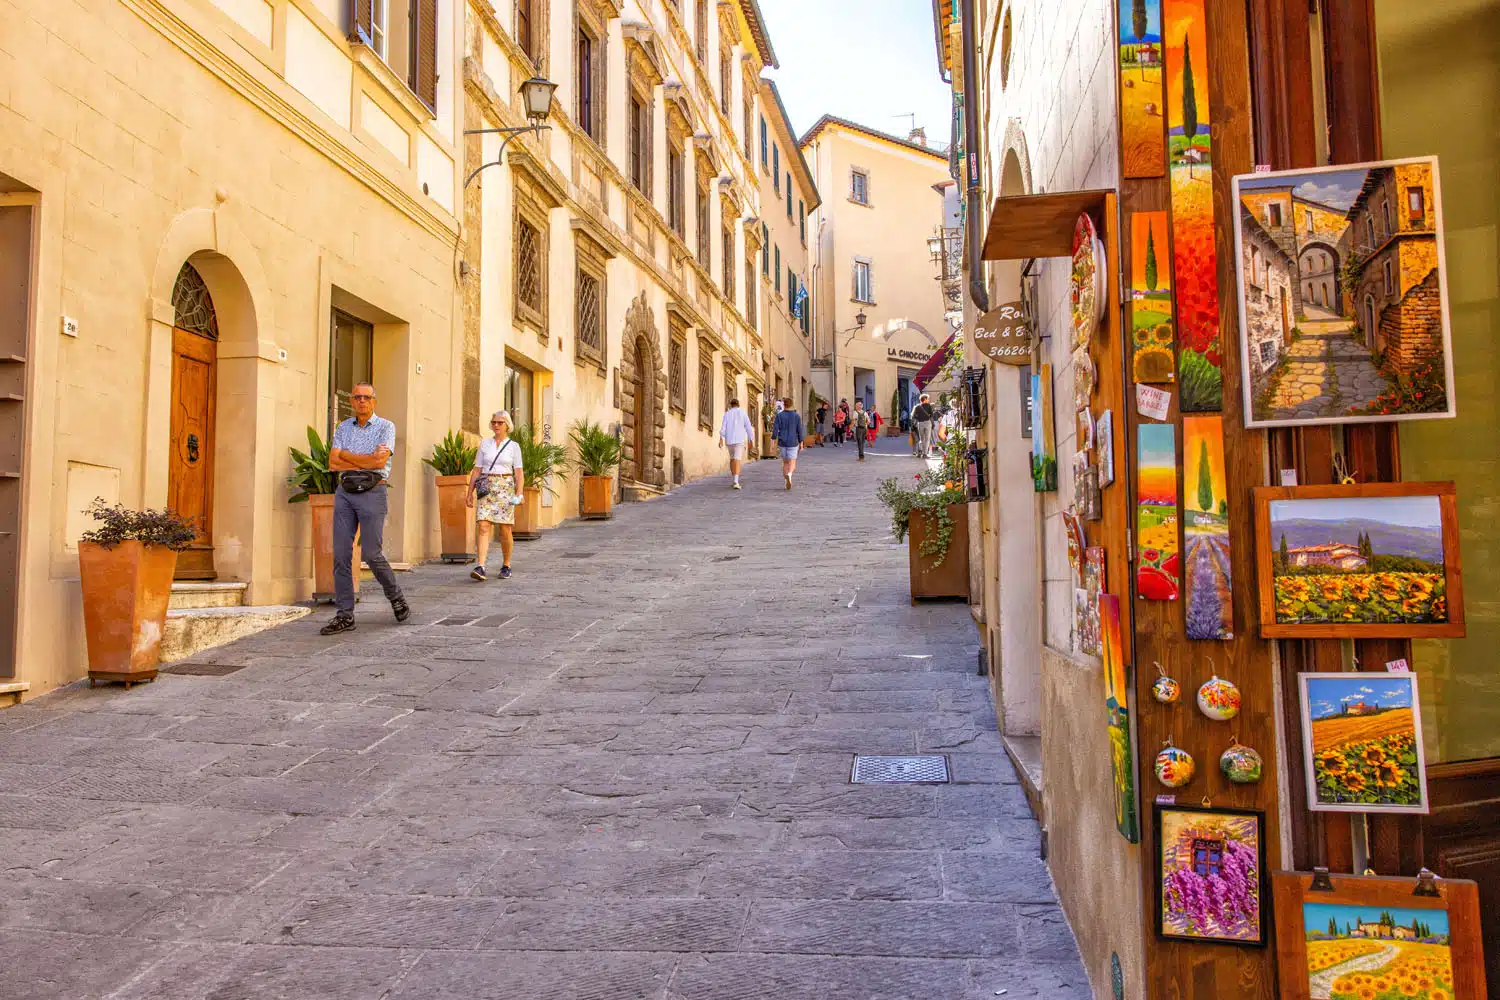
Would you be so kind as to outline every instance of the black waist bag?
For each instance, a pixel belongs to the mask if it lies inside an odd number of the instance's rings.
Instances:
[[[380,483],[380,477],[378,473],[368,470],[343,471],[340,475],[340,484],[346,493],[357,494],[367,492]]]

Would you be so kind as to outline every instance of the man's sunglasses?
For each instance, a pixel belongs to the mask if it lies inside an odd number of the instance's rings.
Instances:
[[[356,394],[349,397],[354,401],[369,401],[375,399],[374,395]]]

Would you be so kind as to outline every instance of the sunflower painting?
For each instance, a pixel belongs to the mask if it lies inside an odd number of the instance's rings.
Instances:
[[[1309,809],[1337,811],[1427,813],[1425,769],[1415,675],[1370,673],[1300,673]]]
[[[1417,909],[1304,902],[1302,906],[1309,994],[1315,1000],[1452,1000],[1455,996],[1448,914],[1444,909]]]
[[[1138,383],[1156,384],[1171,383],[1176,380],[1176,337],[1173,317],[1171,271],[1168,261],[1169,224],[1167,212],[1140,212],[1131,214],[1131,244],[1130,293],[1133,378]]]

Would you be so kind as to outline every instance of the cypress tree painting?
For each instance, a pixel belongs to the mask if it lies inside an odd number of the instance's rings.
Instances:
[[[1119,39],[1122,167],[1126,178],[1160,177],[1166,172],[1167,150],[1163,81],[1161,0],[1119,0]]]
[[[1168,220],[1167,212],[1139,212],[1131,214],[1131,251],[1130,274],[1132,368],[1134,381],[1149,384],[1171,383],[1176,380],[1175,334],[1170,276],[1159,267],[1156,234],[1166,235]]]
[[[1232,582],[1227,496],[1228,490],[1221,416],[1216,415],[1184,416],[1185,488],[1195,487],[1184,511],[1184,563],[1183,582],[1187,601],[1186,616],[1187,634],[1190,639],[1217,640],[1233,639]]]
[[[1216,412],[1222,409],[1222,343],[1220,338],[1216,248],[1214,242],[1214,210],[1211,129],[1211,70],[1207,56],[1205,0],[1163,0],[1170,178],[1172,213],[1171,223],[1180,406],[1182,412]]]

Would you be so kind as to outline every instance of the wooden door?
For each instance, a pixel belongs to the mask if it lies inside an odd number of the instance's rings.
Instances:
[[[168,507],[198,524],[199,534],[189,549],[179,554],[175,578],[187,580],[214,580],[212,527],[216,377],[216,340],[180,328],[173,331],[173,364],[172,368]]]

